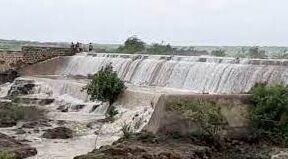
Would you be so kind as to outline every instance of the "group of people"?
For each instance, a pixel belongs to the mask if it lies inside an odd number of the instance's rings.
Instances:
[[[72,41],[71,46],[72,53],[79,53],[84,51],[84,45],[83,44],[78,42],[77,42],[75,45]],[[88,50],[89,52],[93,51],[93,47],[92,43],[89,43]]]

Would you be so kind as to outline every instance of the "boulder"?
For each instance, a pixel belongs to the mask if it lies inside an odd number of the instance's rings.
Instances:
[[[11,87],[11,88],[8,93],[8,96],[13,97],[19,96],[20,95],[24,95],[33,94],[33,89],[36,85],[35,86],[35,81],[33,80],[17,79],[16,79]]]
[[[68,112],[69,111],[69,107],[65,105],[62,105],[58,107],[57,110],[59,110],[61,112]]]
[[[0,75],[0,84],[1,84],[8,82],[13,82],[14,79],[18,77],[19,77],[19,73],[16,71],[12,69],[8,70],[4,72],[1,72]]]
[[[44,98],[25,96],[18,96],[20,97],[13,98],[12,102],[14,103],[18,103],[32,105],[48,105],[54,102],[54,99],[52,98]]]
[[[85,107],[87,105],[81,104],[77,104],[72,106],[71,105],[71,110],[74,111],[78,112],[79,111]]]
[[[52,139],[65,139],[72,138],[73,136],[73,131],[71,129],[64,127],[59,127],[52,129],[48,129],[42,136],[43,138]]]
[[[25,134],[27,132],[20,128],[15,130],[15,134],[21,135],[19,134]]]
[[[3,128],[16,126],[17,123],[16,120],[9,118],[2,118],[4,119],[0,119],[0,127]]]
[[[49,121],[45,120],[42,120],[38,121],[33,121],[22,123],[24,124],[20,127],[22,128],[26,128],[31,129],[39,127],[51,127],[51,123],[50,125]]]

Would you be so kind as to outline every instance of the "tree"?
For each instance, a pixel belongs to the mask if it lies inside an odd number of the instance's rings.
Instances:
[[[262,59],[263,58],[267,58],[267,55],[265,54],[265,50],[260,50],[259,47],[255,46],[257,47],[251,47],[249,50],[249,54],[250,58],[258,58]]]
[[[171,46],[170,44],[165,45],[156,43],[154,45],[153,43],[151,47],[147,49],[147,53],[152,54],[173,54],[174,50]]]
[[[219,49],[217,50],[213,50],[211,53],[213,56],[222,57],[226,56],[225,51],[226,50]]]
[[[144,50],[145,50],[145,43],[136,37],[131,37],[129,38],[125,41],[124,46],[120,46],[117,50],[118,52],[127,53],[135,53],[140,52]]]
[[[288,59],[288,55],[286,47],[285,49],[281,51],[278,55],[274,55],[275,58],[286,59]]]
[[[86,91],[89,96],[90,94],[90,100],[94,101],[97,100],[104,102],[108,102],[109,103],[109,107],[107,113],[109,117],[112,117],[118,113],[112,105],[117,98],[120,94],[125,88],[124,82],[118,77],[116,72],[114,71],[113,70],[113,66],[109,63],[106,67],[102,67],[100,71],[92,76],[92,80],[82,89]]]

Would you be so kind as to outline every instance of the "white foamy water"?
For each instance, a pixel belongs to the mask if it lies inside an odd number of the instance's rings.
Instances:
[[[11,86],[11,83],[7,83],[0,85],[0,98],[6,97]]]
[[[67,66],[62,69],[58,74],[65,75],[83,75],[85,76],[96,73],[102,67],[111,62],[114,67],[115,71],[117,71],[120,78],[121,78],[125,81],[134,85],[167,87],[171,88],[184,89],[199,93],[207,92],[208,93],[241,93],[249,91],[257,82],[266,82],[270,84],[282,82],[286,84],[288,83],[288,60],[272,60],[244,59],[238,60],[234,58],[199,57],[175,56],[171,57],[163,56],[134,55],[112,54],[88,54],[71,57]]]
[[[80,91],[87,81],[85,80],[76,80],[66,79],[62,77],[58,79],[28,77],[16,79],[12,86],[18,83],[34,83],[35,87],[29,96],[29,97],[42,98],[54,98],[55,100],[52,104],[40,107],[48,110],[50,112],[46,115],[51,121],[50,123],[53,127],[39,127],[40,132],[38,133],[31,129],[23,129],[28,132],[23,135],[18,135],[12,130],[19,126],[6,129],[1,129],[1,132],[9,135],[13,135],[22,140],[29,140],[28,144],[36,148],[38,152],[36,156],[30,157],[30,159],[71,159],[75,156],[85,154],[101,146],[111,144],[123,135],[121,130],[124,125],[130,125],[132,130],[135,132],[140,131],[148,122],[153,112],[153,109],[148,101],[144,104],[136,104],[130,108],[123,107],[122,105],[116,105],[119,114],[115,116],[115,122],[102,124],[104,123],[99,122],[100,119],[104,119],[108,106],[107,104],[99,102],[90,102],[87,93]],[[59,126],[64,126],[69,128],[74,131],[75,136],[71,139],[59,140],[61,139],[54,140],[41,138],[44,130]],[[58,110],[59,106],[67,108],[67,112],[62,112]],[[3,96],[7,94],[6,90]],[[6,88],[5,84],[2,88]]]

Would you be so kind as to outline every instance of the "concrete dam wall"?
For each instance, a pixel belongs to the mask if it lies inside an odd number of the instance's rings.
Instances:
[[[108,54],[82,54],[75,56],[60,57],[31,66],[27,67],[22,71],[24,75],[36,75],[85,76],[95,73],[108,63],[112,63],[120,78],[133,85],[171,88],[187,90],[197,93],[222,94],[235,94],[248,92],[256,83],[263,82],[270,84],[279,83],[288,83],[288,60],[268,60],[246,59],[238,60],[234,58],[199,57],[177,56],[145,55]]]
[[[144,107],[153,109],[153,113],[149,119],[144,129],[154,133],[165,133],[177,130],[184,134],[193,131],[194,125],[175,112],[170,112],[166,111],[167,104],[172,101],[193,101],[201,99],[207,101],[213,102],[221,105],[221,112],[228,124],[227,130],[226,134],[232,134],[243,133],[249,125],[248,115],[249,101],[249,95],[245,95],[257,82],[264,82],[269,84],[282,83],[288,84],[288,60],[282,60],[238,59],[232,58],[203,57],[199,56],[190,57],[186,56],[139,55],[121,54],[104,54],[82,53],[75,56],[64,56],[58,57],[26,67],[21,71],[24,76],[33,76],[40,79],[52,87],[52,90],[59,92],[58,95],[67,94],[80,99],[87,101],[88,97],[84,92],[80,92],[81,88],[88,82],[87,76],[95,73],[104,66],[110,63],[112,64],[119,77],[125,81],[128,88],[120,97],[117,101],[115,105],[121,105],[127,109],[132,110],[136,107]]]

